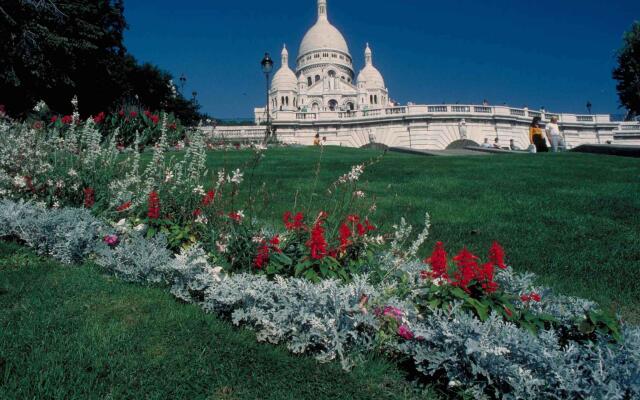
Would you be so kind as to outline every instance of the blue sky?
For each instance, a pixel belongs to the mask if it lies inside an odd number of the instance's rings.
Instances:
[[[365,42],[369,42],[374,52],[374,63],[383,74],[392,98],[402,103],[481,103],[484,98],[494,105],[506,103],[512,106],[544,107],[552,111],[584,113],[587,100],[592,101],[594,112],[620,113],[611,71],[615,64],[615,50],[621,46],[623,34],[640,15],[640,0],[540,0],[533,2],[518,0],[463,0],[451,1],[399,0],[329,0],[330,21],[345,35],[358,70],[362,67]],[[264,104],[265,86],[259,63],[266,50],[279,62],[282,44],[287,43],[293,61],[304,33],[315,22],[316,0],[241,1],[197,0],[126,0],[125,12],[130,28],[125,37],[126,46],[139,60],[153,62],[178,77],[183,73],[189,78],[184,91],[190,95],[195,89],[204,111],[215,117],[250,117],[254,107]]]

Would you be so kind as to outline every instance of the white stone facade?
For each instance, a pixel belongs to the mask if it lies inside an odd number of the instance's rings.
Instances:
[[[388,91],[385,86],[383,77],[373,64],[373,55],[368,43],[365,50],[365,66],[356,77],[352,58],[346,41],[341,33],[329,22],[327,4],[327,0],[318,0],[318,14],[317,21],[304,36],[299,49],[295,72],[289,67],[289,52],[285,45],[281,54],[281,67],[274,75],[270,89],[270,108],[274,111],[320,112],[327,111],[351,111],[388,106],[390,103]],[[262,109],[256,112],[263,115],[266,111]]]
[[[529,146],[529,125],[534,117],[541,117],[544,123],[556,115],[568,148],[584,144],[614,142],[614,131],[618,133],[617,137],[628,137],[630,142],[640,138],[626,127],[612,121],[608,115],[586,115],[560,114],[501,106],[475,105],[417,105],[397,106],[391,101],[382,74],[374,67],[372,50],[367,43],[365,47],[365,65],[355,79],[355,71],[348,45],[342,34],[329,22],[327,0],[317,0],[318,14],[317,21],[303,37],[296,60],[295,72],[289,67],[289,52],[285,45],[281,53],[282,65],[273,78],[270,89],[270,115],[278,140],[285,143],[311,145],[316,135],[326,139],[325,144],[353,147],[362,147],[374,143],[394,147],[409,147],[419,149],[442,150],[463,139],[482,144],[486,138],[492,144],[497,137],[502,146],[508,146],[512,138],[520,149]],[[264,136],[265,127],[218,127],[211,133],[233,140],[250,140]],[[266,117],[266,107],[254,109],[256,125],[264,124]]]

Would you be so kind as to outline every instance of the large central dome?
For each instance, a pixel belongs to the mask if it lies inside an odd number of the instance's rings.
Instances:
[[[318,20],[314,26],[306,33],[301,43],[298,55],[302,56],[311,52],[319,50],[335,50],[346,54],[350,54],[346,40],[339,30],[328,21],[326,0],[318,0]]]

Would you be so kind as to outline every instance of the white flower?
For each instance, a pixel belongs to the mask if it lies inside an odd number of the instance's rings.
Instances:
[[[127,222],[126,219],[122,219],[118,221],[115,226],[118,227],[123,227],[125,226]]]
[[[243,210],[239,210],[238,212],[237,210],[237,215],[242,219],[246,218],[245,217],[244,211]]]
[[[19,188],[23,188],[26,187],[26,182],[24,178],[24,177],[19,176],[15,176],[13,180],[14,185]]]
[[[47,109],[47,104],[42,100],[40,100],[35,106],[33,110],[34,111],[40,113],[38,112],[46,111]]]
[[[52,207],[55,209],[60,208],[60,203],[57,201],[54,202]]]
[[[226,174],[224,169],[218,171],[218,178],[216,188],[220,188],[221,186],[225,184],[226,180]]]
[[[134,229],[135,231],[140,232],[144,230],[145,228],[146,230],[146,225],[144,224],[140,224],[134,227]]]
[[[205,225],[208,224],[209,221],[208,220],[205,216],[201,215],[200,215],[196,218],[195,222],[198,223]]]
[[[76,170],[72,168],[68,171],[68,175],[71,177],[77,177],[78,175],[77,171],[74,171]]]
[[[357,190],[359,191],[354,192],[354,197],[360,198],[364,198],[366,195],[363,191]]]
[[[340,177],[336,183],[336,185],[339,184],[343,184],[357,182],[364,171],[364,166],[362,163],[361,165],[357,165],[353,166],[350,172]]]
[[[262,243],[265,239],[265,237],[263,236],[257,235],[252,238],[252,242],[257,243]]]
[[[77,96],[74,96],[72,100],[71,99],[71,103],[76,109],[78,106],[78,100]]]
[[[216,241],[216,246],[219,252],[222,253],[226,253],[228,248],[227,244],[221,243],[220,241]]]
[[[65,185],[64,181],[60,180],[56,182],[56,188],[61,189],[65,187]]]
[[[385,243],[385,240],[383,236],[381,235],[379,235],[375,237],[374,242],[377,244],[381,245]]]
[[[232,183],[239,184],[241,184],[243,180],[243,173],[239,170],[241,169],[236,169],[236,170],[232,172],[232,177],[228,180]]]
[[[165,183],[167,183],[171,181],[174,177],[173,171],[172,171],[169,169],[167,169],[165,175]]]
[[[198,185],[200,186],[197,186],[193,189],[193,193],[196,194],[201,195],[199,196],[204,196],[206,193],[202,185]]]
[[[222,276],[223,268],[221,267],[213,267],[211,271],[212,275],[213,275],[216,282],[221,282],[222,280]]]

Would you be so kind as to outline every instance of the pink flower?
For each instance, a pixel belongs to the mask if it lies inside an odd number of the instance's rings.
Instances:
[[[118,245],[120,240],[119,240],[118,236],[114,235],[106,235],[103,240],[108,246],[113,247],[114,247]]]
[[[398,332],[398,335],[407,340],[411,340],[414,338],[414,334],[409,328],[409,327],[404,324],[402,324],[398,329],[397,334]]]

